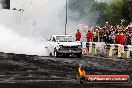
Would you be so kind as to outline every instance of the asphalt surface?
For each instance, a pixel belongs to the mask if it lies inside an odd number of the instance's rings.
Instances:
[[[46,57],[31,55],[14,54],[10,53],[6,54],[4,53],[0,53],[0,88],[38,88],[36,87],[43,88],[132,88],[129,84],[84,84],[82,85],[78,83],[76,79],[76,75],[78,74],[78,68],[79,64],[82,64],[87,74],[127,74],[131,76],[132,72],[132,60],[130,59],[123,60],[117,59],[111,59],[95,57],[81,57],[83,58],[69,57],[65,58],[63,57],[59,58],[51,57]]]

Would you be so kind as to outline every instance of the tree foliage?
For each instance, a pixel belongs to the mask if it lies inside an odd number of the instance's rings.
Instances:
[[[107,10],[106,8],[107,13],[107,17],[108,21],[112,24],[119,24],[120,23],[122,19],[124,19],[126,24],[130,23],[132,20],[132,0],[114,0],[109,4],[107,6]]]
[[[113,24],[117,24],[121,22],[121,19],[123,19],[122,16],[121,10],[123,5],[123,1],[121,0],[114,0],[109,4],[107,5],[107,9],[106,10],[107,14],[107,18],[110,23]]]
[[[132,0],[123,0],[123,5],[121,10],[122,18],[126,20],[126,23],[130,23],[132,20]]]
[[[101,25],[105,23],[107,21],[112,24],[117,24],[121,23],[121,20],[124,19],[126,24],[127,23],[128,23],[132,21],[132,0],[110,0],[112,1],[108,3],[106,2],[99,2],[96,0],[97,1],[93,0],[70,0],[68,1],[69,9],[73,10],[71,11],[76,11],[80,13],[80,14],[79,18],[82,19],[95,20],[95,23]]]

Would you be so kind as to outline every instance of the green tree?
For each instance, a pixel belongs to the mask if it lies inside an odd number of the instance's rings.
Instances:
[[[123,0],[123,4],[121,12],[123,14],[121,14],[123,19],[125,19],[125,21],[127,24],[131,22],[132,20],[132,0]]]
[[[79,14],[79,20],[84,19],[89,20],[91,21],[90,23],[92,24],[92,21],[97,25],[98,23],[98,25],[102,25],[107,21],[112,24],[117,24],[121,23],[121,20],[124,19],[126,24],[130,23],[132,20],[132,0],[111,0],[111,2],[98,2],[98,0],[69,0],[68,2],[68,6],[70,10],[74,13],[74,11],[78,12]]]
[[[126,24],[130,23],[132,20],[132,0],[112,0],[112,3],[108,4],[107,7],[107,11],[106,9],[107,14],[107,18],[110,23],[113,24],[119,24],[120,23],[122,19],[124,19]]]
[[[107,11],[106,9],[107,17],[108,21],[112,24],[117,24],[121,22],[121,19],[123,19],[122,16],[122,12],[121,14],[123,4],[123,0],[114,0],[109,4],[107,6]]]

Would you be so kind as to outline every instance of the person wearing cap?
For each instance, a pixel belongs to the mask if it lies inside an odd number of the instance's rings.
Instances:
[[[81,37],[81,33],[78,29],[75,35],[76,41],[80,41]]]

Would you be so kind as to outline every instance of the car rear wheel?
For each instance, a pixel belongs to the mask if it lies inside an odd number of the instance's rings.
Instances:
[[[55,48],[54,51],[54,55],[55,57],[59,57],[59,54],[57,50]]]

